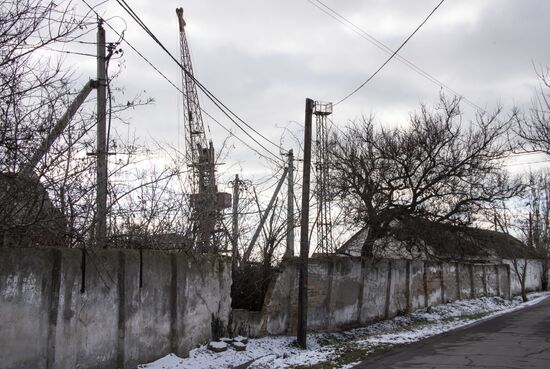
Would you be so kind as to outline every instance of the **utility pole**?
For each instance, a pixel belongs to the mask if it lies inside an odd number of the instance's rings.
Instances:
[[[107,199],[107,164],[106,141],[106,82],[106,51],[105,32],[102,19],[98,19],[97,46],[97,149],[96,153],[97,157],[97,173],[96,204],[97,208],[96,239],[96,247],[101,248],[106,246],[106,231]]]
[[[231,238],[232,246],[232,270],[235,271],[238,265],[238,254],[239,256],[238,247],[239,230],[238,227],[238,208],[239,200],[240,182],[238,174],[236,173],[235,178],[233,185],[232,213],[232,234]]]
[[[293,151],[291,148],[288,153],[288,181],[287,188],[288,192],[287,197],[287,232],[285,257],[290,257],[294,256],[294,173],[293,175],[294,169],[293,167],[294,163]]]
[[[298,302],[298,321],[297,342],[300,347],[307,348],[306,338],[307,330],[307,300],[308,268],[309,244],[308,236],[309,232],[309,206],[310,184],[311,156],[312,126],[313,100],[306,98],[305,113],[304,152],[302,199],[301,220],[300,249],[299,283]]]

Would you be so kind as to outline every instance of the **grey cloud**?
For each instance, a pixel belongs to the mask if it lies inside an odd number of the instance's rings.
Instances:
[[[283,131],[279,127],[289,121],[303,121],[303,102],[306,97],[332,101],[343,96],[367,78],[388,56],[303,0],[282,0],[230,1],[212,0],[131,2],[136,11],[167,46],[178,56],[176,6],[184,6],[188,25],[188,35],[197,77],[241,116],[276,142]],[[513,104],[527,109],[537,82],[531,63],[550,64],[549,35],[547,28],[550,2],[543,0],[446,1],[403,50],[401,54],[454,89],[480,105],[491,109],[500,101],[509,109]],[[353,97],[335,109],[335,120],[342,122],[374,112],[380,119],[403,120],[422,102],[435,102],[439,88],[394,60],[368,85]],[[397,47],[436,4],[435,0],[361,1],[324,0],[327,4],[347,16],[374,36],[392,47]],[[138,132],[152,132],[161,140],[172,141],[178,122],[177,92],[128,49],[125,70],[118,83],[127,87],[127,94],[144,89],[157,100],[155,105],[135,112],[132,123]],[[125,16],[128,23],[127,37],[177,84],[177,67]],[[247,160],[247,166],[262,166],[246,148],[237,148],[227,161]],[[212,123],[215,142],[220,142],[227,135]],[[120,9],[110,4],[105,10],[106,16],[122,13]],[[217,117],[223,117],[205,100],[204,106]],[[226,118],[224,124],[232,125]],[[393,24],[390,30],[385,24]]]

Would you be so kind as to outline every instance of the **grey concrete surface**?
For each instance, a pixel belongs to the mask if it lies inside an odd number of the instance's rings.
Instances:
[[[354,369],[403,369],[408,368],[421,369],[444,368],[442,369],[463,368],[517,369],[534,368],[546,369],[550,368],[550,297],[540,303],[461,329],[453,331],[389,351],[382,355],[373,357],[354,367]]]
[[[444,303],[461,298],[498,295],[504,298],[509,298],[511,294],[511,279],[514,273],[510,273],[510,265],[498,264],[483,264],[450,263],[419,260],[377,259],[337,256],[320,256],[309,259],[308,294],[308,330],[312,332],[332,331],[362,326],[373,322],[391,318],[404,312]],[[256,337],[271,335],[295,334],[297,328],[298,276],[298,258],[284,259],[280,266],[279,271],[271,281],[261,313],[242,310],[233,315],[232,323],[233,331],[247,336]],[[542,289],[541,278],[542,264],[540,260],[529,261],[527,272],[527,289],[531,291]]]
[[[79,249],[66,249],[0,248],[0,369],[51,369],[68,368],[95,369],[136,368],[137,363],[150,362],[170,353],[184,356],[198,344],[208,342],[212,336],[212,322],[216,318],[225,326],[229,324],[230,304],[231,269],[229,259],[207,255],[197,255],[150,250],[143,250],[141,259],[139,250],[88,250],[85,254]]]

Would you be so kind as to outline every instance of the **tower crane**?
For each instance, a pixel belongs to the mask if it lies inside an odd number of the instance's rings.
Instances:
[[[193,69],[185,29],[186,23],[183,17],[183,8],[176,8],[179,25],[180,45],[180,60],[183,67],[182,72],[183,109],[185,140],[185,158],[190,169],[191,194],[190,198],[192,230],[194,241],[194,250],[201,252],[219,252],[221,245],[221,213],[223,209],[231,206],[231,194],[217,191],[215,153],[212,141],[207,139],[204,127],[196,82],[193,76]]]

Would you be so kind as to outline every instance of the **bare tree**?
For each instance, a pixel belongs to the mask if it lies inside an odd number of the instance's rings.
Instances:
[[[70,45],[95,29],[96,19],[88,14],[78,15],[71,1],[57,4],[49,1],[33,0],[18,1],[0,0],[0,174],[0,233],[3,245],[37,244],[63,246],[82,246],[92,237],[95,215],[95,157],[86,154],[95,152],[93,134],[96,118],[93,109],[85,104],[33,169],[29,178],[22,169],[28,165],[29,159],[45,139],[76,94],[76,81],[71,68],[63,65],[62,59],[55,56],[55,47]],[[111,81],[119,74],[116,70],[109,74],[109,121],[120,119],[123,111],[152,101],[138,96],[130,100],[116,101],[117,88],[111,88]],[[135,149],[115,135],[116,130],[112,128],[109,142],[114,152],[118,148],[126,153],[128,160],[111,163],[111,171],[114,175],[135,162]],[[109,61],[121,58],[117,43],[109,44]]]
[[[3,177],[0,204],[2,243],[21,243],[25,237],[32,245],[36,242],[57,242],[62,245],[65,225],[62,212],[57,209],[48,187],[63,170],[56,169],[56,175],[44,176],[59,163],[57,159],[66,151],[66,147],[43,159],[31,179],[18,174],[65,109],[73,94],[72,87],[73,79],[71,70],[63,68],[60,60],[50,57],[41,51],[53,44],[68,43],[92,30],[87,15],[77,16],[72,4],[68,2],[57,5],[52,2],[33,0],[20,1],[2,0],[0,4],[0,171]],[[72,140],[85,129],[79,120],[70,134]],[[58,150],[63,145],[57,144]]]
[[[262,194],[271,196],[274,189],[273,179],[276,183],[282,170],[270,175],[266,181],[257,181],[254,185],[248,181],[241,181],[241,192],[239,206],[239,252],[235,254],[239,259],[233,272],[232,297],[233,308],[244,308],[252,310],[257,310],[261,309],[263,301],[276,266],[281,259],[284,252],[283,244],[286,237],[286,206],[282,205],[286,203],[285,195],[281,193],[276,198],[263,226],[256,243],[251,245],[252,236],[256,231],[261,217],[266,210],[262,205]],[[230,229],[229,224],[225,227]]]
[[[504,201],[500,202],[495,202],[493,205],[492,213],[495,230],[508,234],[519,233],[524,241],[528,238],[529,229],[525,227],[526,223],[524,214],[520,212],[513,212],[509,209]],[[502,245],[502,251],[507,259],[511,261],[512,271],[516,277],[520,285],[520,291],[523,302],[528,301],[526,287],[526,283],[528,272],[529,259],[533,257],[532,245],[528,242],[524,243],[522,248],[510,248],[511,245]]]
[[[548,274],[550,259],[550,173],[547,171],[540,171],[539,173],[530,173],[527,190],[527,200],[528,214],[527,219],[523,220],[522,228],[526,230],[524,233],[527,245],[535,250],[538,256],[543,259],[542,285],[544,290],[548,289]]]
[[[500,109],[491,114],[479,113],[473,122],[463,126],[459,99],[448,99],[442,96],[438,105],[433,111],[423,105],[418,113],[411,115],[409,126],[392,129],[377,128],[371,118],[353,124],[344,131],[334,135],[330,146],[332,187],[335,191],[335,197],[339,198],[349,210],[352,222],[368,226],[368,234],[362,248],[362,254],[366,256],[372,255],[373,242],[391,233],[393,221],[404,216],[422,217],[437,222],[457,224],[470,224],[479,210],[495,201],[507,199],[516,195],[523,188],[518,180],[511,180],[502,167],[502,160],[508,155],[508,145],[504,137],[513,119],[500,120]]]
[[[110,213],[111,244],[119,247],[173,249],[188,251],[192,250],[193,244],[193,238],[191,232],[189,197],[190,190],[187,174],[182,168],[186,168],[183,156],[176,153],[171,155],[168,163],[156,163],[151,156],[145,155],[141,163],[129,165],[116,175],[111,177],[110,202]],[[159,147],[158,151],[167,152]]]
[[[521,139],[519,143],[523,150],[536,152],[541,151],[550,156],[550,70],[547,66],[547,68],[537,73],[540,82],[539,89],[533,98],[530,110],[528,114],[517,117],[517,125],[515,130],[517,134]]]

